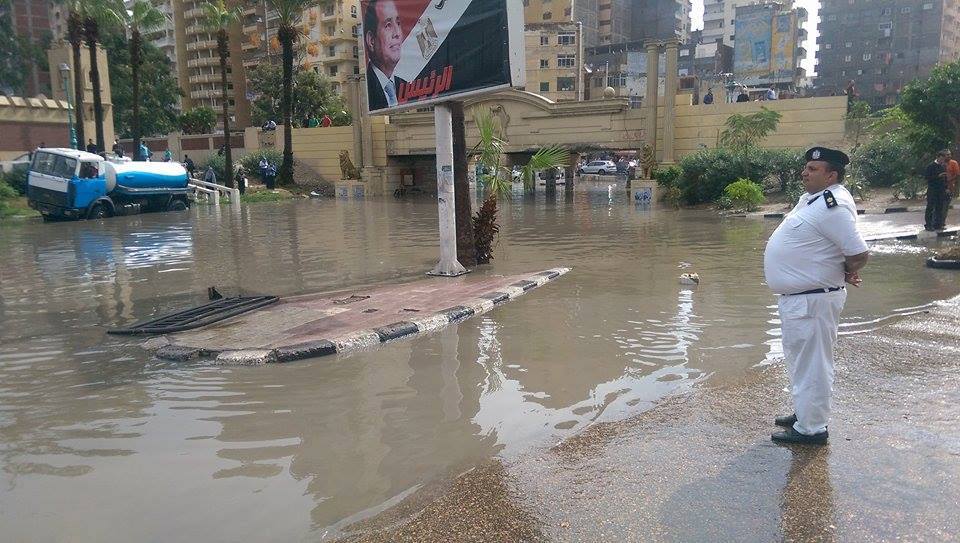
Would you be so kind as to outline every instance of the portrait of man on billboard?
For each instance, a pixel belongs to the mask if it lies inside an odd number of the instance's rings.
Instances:
[[[369,112],[374,113],[436,103],[457,95],[480,92],[485,89],[509,87],[512,81],[510,68],[507,0],[361,0],[362,36],[366,62],[366,78]]]

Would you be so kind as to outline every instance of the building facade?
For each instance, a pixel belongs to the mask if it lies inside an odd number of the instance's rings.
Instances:
[[[304,36],[303,66],[325,76],[333,82],[334,90],[342,93],[349,77],[360,74],[361,50],[360,28],[361,24],[359,0],[338,0],[336,3],[310,9],[305,12],[302,21]]]
[[[806,74],[800,63],[807,53],[803,46],[806,34],[801,27],[808,17],[805,8],[790,9],[790,4],[763,3],[736,7],[735,13],[734,58],[733,72],[736,85],[742,85],[759,89],[771,88],[781,91],[794,91]]]
[[[185,111],[197,107],[210,107],[220,114],[222,92],[219,53],[217,47],[216,32],[208,29],[204,26],[203,0],[171,0],[174,16],[176,62],[178,83],[183,91],[182,106]],[[234,127],[242,128],[250,125],[250,105],[246,95],[246,84],[242,59],[242,33],[240,24],[234,24],[228,30],[230,49],[228,63],[227,86],[228,110]],[[232,1],[227,4],[232,7],[236,2]]]
[[[10,0],[0,4],[0,17],[9,18],[10,25],[17,37],[42,50],[46,47],[52,37],[53,22],[51,18],[53,3],[48,0]],[[41,94],[49,96],[51,92],[51,82],[50,73],[43,66],[30,62],[26,67],[28,71],[25,75],[22,92],[24,96],[32,97]],[[8,8],[8,12],[4,14],[4,3]],[[5,86],[0,81],[0,90]]]
[[[580,90],[583,84],[579,27],[578,23],[534,23],[526,25],[525,42],[527,81],[526,89],[554,101],[567,101],[581,99]]]
[[[815,85],[819,94],[841,93],[852,80],[859,96],[876,108],[888,107],[896,104],[903,86],[914,79],[927,76],[937,63],[960,60],[960,0],[889,0],[873,2],[858,1],[852,5],[848,0],[823,0],[821,5]]]

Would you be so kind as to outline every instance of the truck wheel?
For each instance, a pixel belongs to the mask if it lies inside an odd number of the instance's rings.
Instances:
[[[110,208],[104,204],[100,203],[96,203],[90,210],[88,214],[88,219],[92,220],[99,219],[108,218],[112,216]]]
[[[167,211],[186,211],[188,208],[187,204],[183,200],[177,199],[173,199],[167,207]]]

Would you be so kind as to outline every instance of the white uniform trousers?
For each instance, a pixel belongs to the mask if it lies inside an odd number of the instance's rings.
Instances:
[[[781,322],[783,350],[790,379],[792,396],[797,417],[794,429],[803,434],[811,435],[821,433],[827,429],[831,408],[831,398],[834,375],[834,348],[837,338],[839,318],[847,296],[846,289],[833,292],[779,297],[779,311]]]

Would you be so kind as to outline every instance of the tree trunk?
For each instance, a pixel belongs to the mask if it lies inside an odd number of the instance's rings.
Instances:
[[[293,51],[296,29],[284,26],[278,29],[279,40],[282,46],[282,67],[283,71],[282,98],[282,110],[284,130],[284,141],[283,158],[278,177],[278,184],[290,186],[293,182],[292,124],[292,88],[293,66]]]
[[[78,148],[86,141],[84,125],[84,91],[81,52],[82,44],[82,20],[76,12],[71,12],[68,18],[68,40],[71,44],[73,64],[73,76],[74,95],[73,104],[76,124],[75,129],[77,138]]]
[[[94,115],[96,138],[96,143],[99,152],[103,152],[105,148],[105,141],[103,129],[103,111],[98,63],[97,58],[98,24],[93,18],[86,18],[84,22],[85,33],[90,57],[90,75],[93,87]]]
[[[474,235],[468,173],[468,163],[465,136],[464,110],[462,102],[449,102],[452,117],[454,182],[454,191],[456,226],[457,259],[464,267],[471,267],[477,265],[475,240]]]
[[[130,46],[130,53],[132,88],[132,126],[133,148],[138,151],[141,141],[140,104],[140,85],[139,81],[141,65],[141,36],[139,31],[135,29],[131,31]],[[138,161],[142,159],[136,151],[133,159]]]
[[[221,28],[218,32],[217,40],[220,59],[222,94],[222,109],[224,140],[224,148],[225,166],[224,171],[227,178],[224,184],[232,188],[239,188],[235,184],[232,162],[232,157],[230,141],[230,136],[227,68],[227,60],[229,55],[227,30]]]

